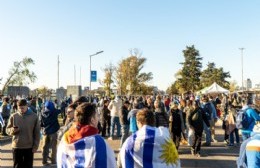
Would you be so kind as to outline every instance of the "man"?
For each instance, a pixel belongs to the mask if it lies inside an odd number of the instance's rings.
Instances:
[[[237,160],[237,168],[259,168],[260,166],[260,127],[260,122],[257,122],[251,134],[251,137],[247,139],[244,141],[243,142],[240,147],[240,151],[239,156]]]
[[[215,139],[211,137],[212,131],[214,134],[214,127],[216,116],[216,111],[213,104],[210,102],[208,96],[204,95],[202,98],[202,108],[207,117],[208,120],[210,124],[210,129],[207,129],[206,123],[204,121],[204,131],[206,135],[206,142],[202,145],[209,146],[211,145],[211,140],[216,142],[216,140]]]
[[[249,124],[248,128],[244,129],[241,129],[242,135],[242,137],[243,141],[249,138],[252,131],[255,125],[256,121],[260,121],[260,117],[258,113],[257,114],[257,110],[260,110],[260,98],[256,97],[255,100],[255,104],[253,104],[253,102],[252,98],[248,98],[247,105],[243,106],[242,110],[245,110],[246,112],[246,113],[248,120]]]
[[[52,164],[56,164],[56,160],[57,144],[57,131],[59,130],[60,126],[58,120],[58,116],[60,112],[60,111],[56,109],[54,103],[51,101],[46,101],[44,105],[44,109],[45,108],[41,114],[41,125],[43,132],[43,146],[42,155],[43,157],[42,162],[43,166],[46,166],[50,164],[47,161],[49,153],[49,148],[51,147],[52,150],[51,161]]]
[[[120,114],[120,118],[121,130],[122,135],[120,143],[120,147],[121,147],[128,136],[129,134],[129,127],[130,123],[127,117],[128,117],[130,102],[127,100],[125,100],[123,105],[122,110]]]
[[[6,129],[7,123],[10,116],[11,109],[11,105],[9,103],[9,99],[10,101],[9,97],[5,97],[4,99],[3,97],[3,103],[1,107],[2,109],[2,117],[4,122],[4,126],[2,128],[2,134],[3,136],[7,136]]]
[[[141,167],[175,168],[180,168],[180,162],[177,150],[172,140],[171,139],[170,134],[167,128],[163,127],[158,128],[154,127],[154,116],[153,112],[148,111],[148,109],[142,109],[137,112],[136,118],[138,127],[138,131],[127,138],[122,147],[119,154],[118,163],[118,167],[128,168]]]
[[[36,114],[31,111],[28,107],[26,99],[22,99],[17,102],[18,108],[18,112],[12,114],[8,122],[7,127],[7,133],[12,136],[13,136],[12,146],[13,150],[13,156],[14,168],[32,168],[33,166],[33,156],[34,154],[37,150],[39,145],[40,137],[40,130],[38,118]]]
[[[109,111],[110,109],[111,115],[111,120],[110,135],[109,140],[113,140],[115,126],[116,124],[117,130],[117,135],[118,139],[120,136],[120,132],[121,126],[119,120],[119,116],[120,112],[122,109],[122,101],[120,97],[121,96],[116,96],[115,100],[111,101],[108,107]]]

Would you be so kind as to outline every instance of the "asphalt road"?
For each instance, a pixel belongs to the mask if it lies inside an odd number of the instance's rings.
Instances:
[[[236,159],[238,156],[239,150],[239,146],[231,147],[227,147],[223,142],[223,130],[222,130],[219,125],[216,131],[217,136],[216,138],[219,142],[214,143],[209,147],[202,147],[201,152],[201,157],[192,156],[190,153],[190,148],[187,146],[181,146],[179,150],[179,155],[181,160],[181,164],[182,168],[235,168],[236,166]],[[10,141],[1,144],[0,157],[1,158],[0,163],[0,167],[3,168],[11,168],[13,163],[12,160],[11,146]],[[42,157],[41,155],[41,151],[40,150],[35,154],[34,163],[34,168],[38,168],[42,167],[41,161]],[[119,140],[115,140],[111,141],[107,141],[114,150],[116,155],[118,154],[119,144]],[[57,167],[55,166],[48,166],[51,167]]]

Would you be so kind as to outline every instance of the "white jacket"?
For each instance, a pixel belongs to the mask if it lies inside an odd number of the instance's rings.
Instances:
[[[112,101],[111,101],[109,105],[108,106],[109,111],[110,110],[112,118],[113,117],[119,117],[120,112],[122,109],[122,100],[120,99],[116,99]]]

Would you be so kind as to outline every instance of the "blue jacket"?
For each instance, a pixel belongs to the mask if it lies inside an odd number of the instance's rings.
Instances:
[[[60,110],[55,109],[51,111],[47,109],[46,110],[42,112],[41,117],[41,126],[43,129],[43,134],[45,135],[49,135],[55,133],[59,130],[60,126],[58,120],[58,116],[60,112]]]
[[[260,168],[260,134],[255,134],[257,135],[253,136],[251,140],[247,143],[246,148],[246,153],[247,167],[250,168]]]
[[[128,120],[130,120],[130,124],[129,128],[130,126],[129,131],[133,133],[134,133],[138,130],[137,125],[136,118],[136,114],[138,110],[139,109],[132,109],[128,114]]]
[[[241,130],[243,134],[244,133],[249,133],[249,135],[252,131],[255,125],[255,121],[260,121],[260,117],[257,112],[253,109],[252,108],[248,108],[246,111],[246,113],[248,116],[250,124],[248,128],[249,129],[243,129]]]

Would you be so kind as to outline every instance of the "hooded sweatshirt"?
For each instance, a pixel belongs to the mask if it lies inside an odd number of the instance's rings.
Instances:
[[[39,125],[38,116],[34,113],[28,108],[27,112],[23,113],[25,114],[19,112],[19,111],[11,115],[7,125],[7,132],[8,134],[13,136],[12,141],[12,148],[26,149],[31,148],[37,150],[38,146],[39,146],[40,136],[40,129]],[[14,135],[12,126],[17,126],[19,130],[19,132],[15,134]]]
[[[43,134],[45,135],[49,135],[55,133],[59,130],[60,126],[58,122],[58,117],[59,111],[57,110],[49,111],[51,110],[44,110],[46,111],[42,112],[41,117],[41,126],[43,129]]]

